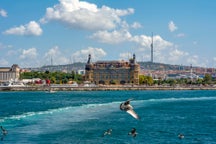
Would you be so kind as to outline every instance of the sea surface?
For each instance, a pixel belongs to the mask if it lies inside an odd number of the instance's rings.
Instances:
[[[212,90],[170,91],[152,91],[76,91],[48,93],[49,92],[0,92],[0,124],[9,132],[3,139],[0,144],[216,144],[216,91]],[[141,119],[137,120],[127,113],[119,109],[119,105],[124,101],[133,97],[131,104]],[[136,128],[138,134],[135,138],[128,134],[132,128]],[[112,128],[111,135],[102,136],[105,130]],[[181,132],[185,137],[179,140],[178,136]]]

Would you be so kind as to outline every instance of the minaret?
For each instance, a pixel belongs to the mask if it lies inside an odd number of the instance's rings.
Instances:
[[[152,37],[151,50],[151,61],[153,64],[153,34],[152,32]]]

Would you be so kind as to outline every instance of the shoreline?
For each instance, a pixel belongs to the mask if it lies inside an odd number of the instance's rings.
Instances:
[[[185,87],[181,86],[105,86],[87,87],[81,87],[57,86],[53,87],[47,86],[34,86],[16,87],[9,87],[3,86],[5,87],[0,87],[0,92],[3,91],[112,91],[129,90],[216,90],[216,87],[208,86],[187,86],[189,87],[183,86]]]

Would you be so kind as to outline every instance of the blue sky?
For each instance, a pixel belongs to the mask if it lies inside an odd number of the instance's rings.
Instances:
[[[51,57],[54,65],[63,64],[67,64],[75,62],[87,62],[88,54],[92,54],[92,61],[105,60],[128,60],[135,52],[137,61],[151,61],[150,52],[151,37],[153,32],[154,46],[154,62],[159,62],[168,64],[189,65],[207,67],[216,67],[216,50],[215,46],[216,38],[216,1],[212,0],[117,0],[55,0],[42,0],[44,1],[33,0],[29,1],[25,0],[13,1],[15,0],[9,0],[5,1],[0,1],[0,66],[10,66],[17,63],[20,67],[38,67],[51,64]]]

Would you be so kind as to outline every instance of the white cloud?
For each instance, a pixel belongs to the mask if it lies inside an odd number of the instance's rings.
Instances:
[[[160,36],[159,35],[155,35],[153,38],[154,52],[153,54],[154,58],[154,62],[164,63],[171,64],[183,64],[188,65],[192,64],[198,66],[204,65],[208,63],[202,59],[202,61],[198,56],[192,55],[188,52],[180,50],[177,45],[165,40]],[[138,44],[136,49],[134,49],[136,54],[137,60],[140,61],[150,61],[151,59],[151,48],[150,46],[152,42],[152,37],[150,36],[143,35],[139,35],[137,36],[133,36],[131,39],[131,41],[136,43]],[[124,58],[128,57],[127,54],[128,53],[124,53],[120,55],[120,58]]]
[[[95,33],[91,36],[89,37],[96,40],[102,43],[115,44],[120,43],[125,41],[129,41],[132,36],[131,35],[127,30],[123,30],[117,31],[115,30],[111,32],[105,31],[99,31]]]
[[[150,46],[152,42],[152,37],[150,36],[143,35],[139,35],[137,36],[133,36],[131,39],[131,41],[136,43],[143,47],[145,49],[150,49]],[[153,36],[153,41],[154,49],[157,50],[161,50],[166,48],[169,47],[173,46],[173,44],[172,43],[167,41],[163,39],[158,35],[154,35],[156,36]]]
[[[21,50],[21,55],[19,57],[20,61],[19,62],[19,66],[24,67],[34,67],[39,65],[42,63],[38,62],[42,59],[37,59],[38,53],[36,48],[31,48],[27,49]],[[7,55],[11,57],[14,56],[12,57],[16,57],[16,54],[17,52],[13,50],[9,51],[8,51]]]
[[[128,42],[135,43],[137,47],[133,49],[136,54],[137,61],[141,61],[145,60],[146,61],[150,61],[151,56],[150,51],[151,53],[151,48],[150,46],[152,42],[152,38],[151,36],[143,35],[137,35],[133,36],[125,29],[123,30],[118,30],[120,31],[115,30],[111,32],[107,31],[99,31],[95,33],[90,37],[99,41],[99,42],[111,44],[115,44],[124,42]],[[201,60],[195,56],[193,56],[187,52],[181,50],[177,48],[179,47],[171,42],[164,40],[161,36],[157,35],[155,35],[154,37],[153,35],[154,55],[154,61],[156,62],[172,64],[186,64],[190,65],[191,63],[198,66],[201,65],[205,65],[206,61],[205,63]],[[84,55],[82,56],[76,56],[77,61],[78,59],[82,61],[82,62],[86,62],[87,56],[90,52],[83,51]],[[127,59],[131,57],[131,53],[126,52],[122,52],[119,56],[119,59]],[[77,55],[80,55],[81,51],[80,53]]]
[[[132,58],[132,53],[126,52],[125,53],[121,53],[119,54],[120,60],[130,60],[128,59]]]
[[[60,53],[58,46],[56,46],[52,48],[48,50],[49,51],[45,53],[45,57],[48,57],[50,60],[50,58],[55,56],[59,53]]]
[[[136,43],[137,43],[143,47],[148,47],[149,48],[152,42],[152,38],[150,36],[142,35],[135,35],[137,36],[133,36],[132,41]]]
[[[119,23],[121,23],[121,21],[120,17],[134,13],[133,9],[129,8],[125,10],[115,9],[110,8],[106,6],[101,6],[103,7],[99,8],[94,4],[88,2],[76,0],[60,0],[60,3],[46,9],[46,13],[44,17],[40,20],[43,24],[44,23],[51,21],[58,21],[68,25],[69,27],[73,28],[77,28],[91,30],[108,30],[116,28]]]
[[[75,61],[76,59],[76,62],[87,62],[88,58],[88,55],[91,54],[91,56],[93,59],[93,61],[96,61],[101,59],[102,57],[106,56],[106,52],[101,48],[99,48],[87,47],[89,48],[78,51],[73,54],[72,53],[72,57]]]
[[[169,54],[168,60],[174,64],[179,62],[178,61],[185,57],[186,56],[190,55],[188,53],[177,49],[172,49],[174,50],[168,50],[170,51]]]
[[[149,49],[152,42],[152,38],[151,36],[141,35],[132,36],[131,33],[126,30],[118,30],[120,31],[115,30],[111,32],[107,31],[99,31],[93,34],[93,35],[89,37],[98,41],[98,42],[110,44],[116,44],[124,42],[131,42],[139,44],[142,48]],[[156,35],[153,37],[154,41],[154,47],[158,49],[156,50],[164,49],[164,48],[173,46],[173,44],[172,43],[167,41],[163,39],[158,35]]]
[[[7,17],[7,13],[4,9],[0,9],[0,16],[5,17]]]
[[[142,27],[142,25],[140,23],[136,22],[134,22],[131,26],[132,28],[137,29]]]
[[[56,46],[48,50],[48,52],[46,52],[44,56],[45,60],[45,61],[47,64],[51,64],[51,58],[53,62],[53,65],[66,64],[70,63],[69,62],[69,59],[64,56],[60,50],[58,46]]]
[[[194,66],[207,67],[210,63],[210,62],[207,58],[201,57],[200,57],[197,55],[189,55],[186,60],[186,61],[188,64],[188,65],[192,64]],[[210,67],[212,67],[211,65]]]
[[[200,65],[199,60],[199,56],[198,55],[194,55],[187,58],[187,63],[189,64],[196,65]]]
[[[28,24],[24,25],[22,25],[18,27],[11,28],[5,31],[4,34],[13,35],[29,35],[38,36],[42,34],[42,29],[41,29],[39,24],[38,23],[34,21],[30,21]]]
[[[171,20],[168,25],[169,30],[172,32],[173,32],[179,28],[174,24],[173,20],[172,22]]]
[[[22,50],[22,54],[20,55],[20,59],[36,59],[37,55],[37,49],[35,48],[30,48],[26,50],[24,50],[26,49]]]
[[[182,65],[180,64],[188,65],[192,64],[194,66],[203,66],[205,67],[209,63],[205,58],[201,58],[197,55],[190,54],[189,52],[183,51],[177,48],[176,47],[178,46],[173,46],[176,48],[170,47],[169,47],[166,49],[165,49],[158,51],[154,52],[154,62],[164,63],[169,64],[177,64]],[[138,54],[137,57],[141,55],[148,57],[149,57],[146,61],[150,61],[150,51],[149,49],[148,53],[144,52],[145,53],[136,53]]]

